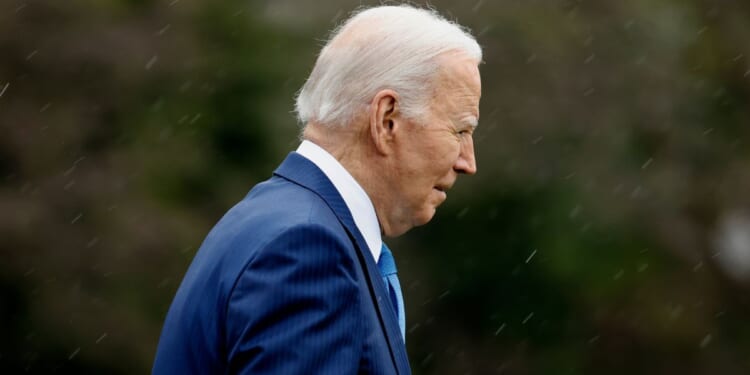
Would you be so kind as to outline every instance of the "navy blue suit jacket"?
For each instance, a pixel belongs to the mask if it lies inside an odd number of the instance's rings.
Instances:
[[[363,238],[342,198],[330,181],[312,162],[296,153],[291,153],[268,181],[259,184],[221,219],[208,235],[191,264],[178,290],[166,317],[152,370],[156,374],[410,374],[409,364],[395,314],[378,269]]]

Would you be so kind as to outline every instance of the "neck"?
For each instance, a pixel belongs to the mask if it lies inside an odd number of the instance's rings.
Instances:
[[[374,166],[380,165],[377,153],[372,144],[367,131],[359,130],[354,126],[340,127],[328,127],[310,122],[303,130],[302,138],[311,141],[331,154],[352,176],[368,195],[375,209],[381,230],[381,234],[386,234],[390,232],[388,224],[383,220],[385,211],[383,198],[387,182],[382,169]]]

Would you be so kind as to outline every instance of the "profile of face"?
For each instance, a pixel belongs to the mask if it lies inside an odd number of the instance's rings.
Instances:
[[[398,235],[415,226],[423,225],[431,220],[435,214],[437,207],[447,199],[448,190],[453,186],[460,174],[473,175],[477,170],[474,152],[473,133],[478,123],[481,88],[480,76],[476,61],[455,56],[451,56],[444,59],[443,67],[433,88],[433,98],[425,117],[418,119],[401,119],[400,136],[395,138],[394,156],[390,179],[391,184],[389,200],[391,205],[390,216],[390,224],[385,234],[392,236]]]

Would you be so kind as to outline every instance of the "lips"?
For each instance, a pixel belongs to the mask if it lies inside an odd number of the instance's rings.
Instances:
[[[432,188],[441,196],[441,200],[443,200],[447,199],[447,194],[446,192],[447,188],[440,186],[436,186]]]
[[[432,188],[434,189],[445,193],[452,187],[453,183],[444,183],[446,184],[441,183],[441,184],[436,185]]]

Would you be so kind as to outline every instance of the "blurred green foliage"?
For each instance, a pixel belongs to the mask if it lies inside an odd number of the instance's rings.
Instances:
[[[434,8],[471,28],[484,48],[482,116],[476,138],[479,175],[462,179],[432,222],[392,241],[405,291],[408,320],[407,344],[415,374],[633,374],[747,374],[750,370],[750,308],[749,243],[733,253],[718,245],[750,229],[729,219],[750,216],[750,4],[727,1],[482,1],[433,1]],[[0,4],[0,286],[0,319],[6,326],[0,340],[0,373],[144,373],[150,369],[163,318],[182,276],[206,233],[225,211],[258,182],[264,180],[297,142],[298,128],[292,112],[294,95],[305,79],[329,30],[365,1],[248,1],[198,2],[185,0],[73,1],[13,0]]]

